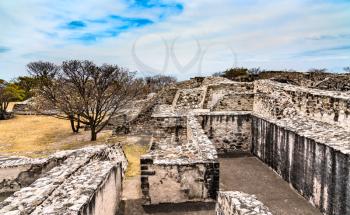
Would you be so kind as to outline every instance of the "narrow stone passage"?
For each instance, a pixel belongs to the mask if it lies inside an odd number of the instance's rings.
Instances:
[[[142,206],[141,194],[140,179],[139,177],[135,177],[131,178],[127,178],[124,182],[123,186],[123,198],[118,215],[140,215],[144,214],[151,215],[211,215],[215,214],[215,203],[193,203],[171,204],[164,204],[149,206]]]
[[[253,156],[241,156],[243,157],[227,158],[220,158],[220,190],[225,191],[239,191],[251,194],[256,195],[258,200],[270,209],[271,213],[275,215],[321,215],[321,213],[289,186],[290,185],[257,158]]]
[[[253,156],[246,155],[246,156],[224,158],[220,158],[220,190],[225,191],[241,191],[250,194],[256,195],[258,199],[266,205],[274,215],[320,215],[321,213],[290,187],[287,183],[264,164],[260,160]],[[139,177],[128,178],[124,182],[123,195],[123,199],[119,215],[139,215],[143,214],[156,215],[215,215],[215,203],[195,203],[173,204],[164,204],[142,207],[140,181]]]

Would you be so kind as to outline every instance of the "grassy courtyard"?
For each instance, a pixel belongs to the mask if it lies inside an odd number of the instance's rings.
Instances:
[[[17,156],[40,157],[44,157],[54,152],[59,150],[74,149],[89,145],[105,143],[110,138],[112,131],[104,131],[100,133],[96,142],[90,142],[90,132],[82,130],[77,134],[73,134],[68,121],[48,116],[28,116],[18,115],[13,119],[0,121],[0,156]],[[121,142],[129,163],[128,169],[126,175],[129,177],[139,175],[140,170],[139,163],[140,156],[146,153],[148,146],[147,137],[135,137],[115,136],[107,142],[109,143]]]
[[[0,141],[0,155],[22,155],[36,157],[44,156],[57,150],[78,148],[82,146],[91,144],[89,131],[82,131],[78,134],[73,134],[68,121],[48,116],[25,116],[19,115],[14,118],[15,119],[0,121],[0,132],[1,136]],[[100,134],[99,137],[98,142],[103,142],[110,136],[111,132],[107,131]]]

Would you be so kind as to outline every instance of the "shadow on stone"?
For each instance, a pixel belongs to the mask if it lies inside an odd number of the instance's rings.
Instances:
[[[254,155],[248,152],[230,152],[232,153],[220,154],[218,155],[220,159],[221,158],[234,158],[249,157],[254,157]]]
[[[152,205],[146,206],[142,206],[142,199],[137,199],[135,200],[130,200],[122,201],[120,207],[119,213],[116,215],[133,215],[150,214],[163,215],[161,214],[178,215],[183,215],[187,214],[196,215],[210,215],[214,214],[215,210],[215,202],[207,203],[202,202],[194,203],[188,203],[166,204]]]

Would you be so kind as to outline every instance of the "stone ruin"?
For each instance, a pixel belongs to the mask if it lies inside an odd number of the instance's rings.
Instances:
[[[350,173],[349,169],[350,139],[350,92],[328,91],[281,83],[270,80],[260,80],[253,82],[235,82],[222,78],[207,77],[193,79],[170,86],[142,101],[137,101],[128,108],[114,117],[109,126],[114,128],[114,134],[143,135],[152,135],[148,153],[141,157],[141,191],[144,205],[156,205],[164,203],[203,202],[217,202],[216,211],[217,215],[240,214],[271,214],[268,208],[253,195],[234,191],[220,191],[220,168],[219,157],[240,154],[251,154],[258,158],[289,183],[291,187],[321,212],[325,214],[350,214]],[[16,192],[0,204],[0,214],[77,214],[114,214],[118,211],[123,175],[127,163],[121,149],[117,147],[99,146],[55,154],[46,159],[5,158],[0,166],[1,176],[0,192]]]
[[[115,133],[127,132],[131,134],[153,134],[149,153],[141,158],[141,187],[145,204],[152,204],[197,201],[214,201],[223,195],[219,192],[219,173],[220,169],[217,157],[238,153],[250,153],[259,158],[293,187],[299,194],[325,214],[350,214],[350,176],[349,172],[350,136],[350,92],[328,91],[275,82],[270,80],[261,80],[253,82],[235,82],[220,78],[198,78],[171,86],[155,96],[145,104],[138,117],[124,123],[124,129],[116,128]],[[176,191],[166,192],[169,187],[176,188]]]
[[[12,157],[2,158],[0,168],[0,195],[16,192],[0,203],[0,214],[15,215],[36,214],[114,214],[118,210],[121,197],[122,187],[122,182],[127,164],[124,154],[120,147],[115,145],[110,146],[104,145],[89,147],[76,150],[62,151],[42,159],[35,159]]]

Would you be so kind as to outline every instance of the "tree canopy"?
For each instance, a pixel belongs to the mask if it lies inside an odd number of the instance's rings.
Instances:
[[[35,92],[37,97],[41,99],[42,103],[54,107],[59,111],[58,116],[75,122],[87,125],[91,131],[91,140],[96,140],[98,134],[108,123],[110,119],[117,111],[121,109],[137,95],[139,87],[139,82],[135,81],[134,74],[125,69],[115,65],[105,64],[99,67],[90,61],[69,60],[64,62],[59,66],[49,62],[33,62],[27,65],[29,73],[39,82]]]
[[[0,80],[0,119],[5,119],[5,114],[7,113],[7,109],[10,102],[20,101],[24,99],[25,95],[25,92],[20,87],[13,83],[9,83],[3,80]]]

